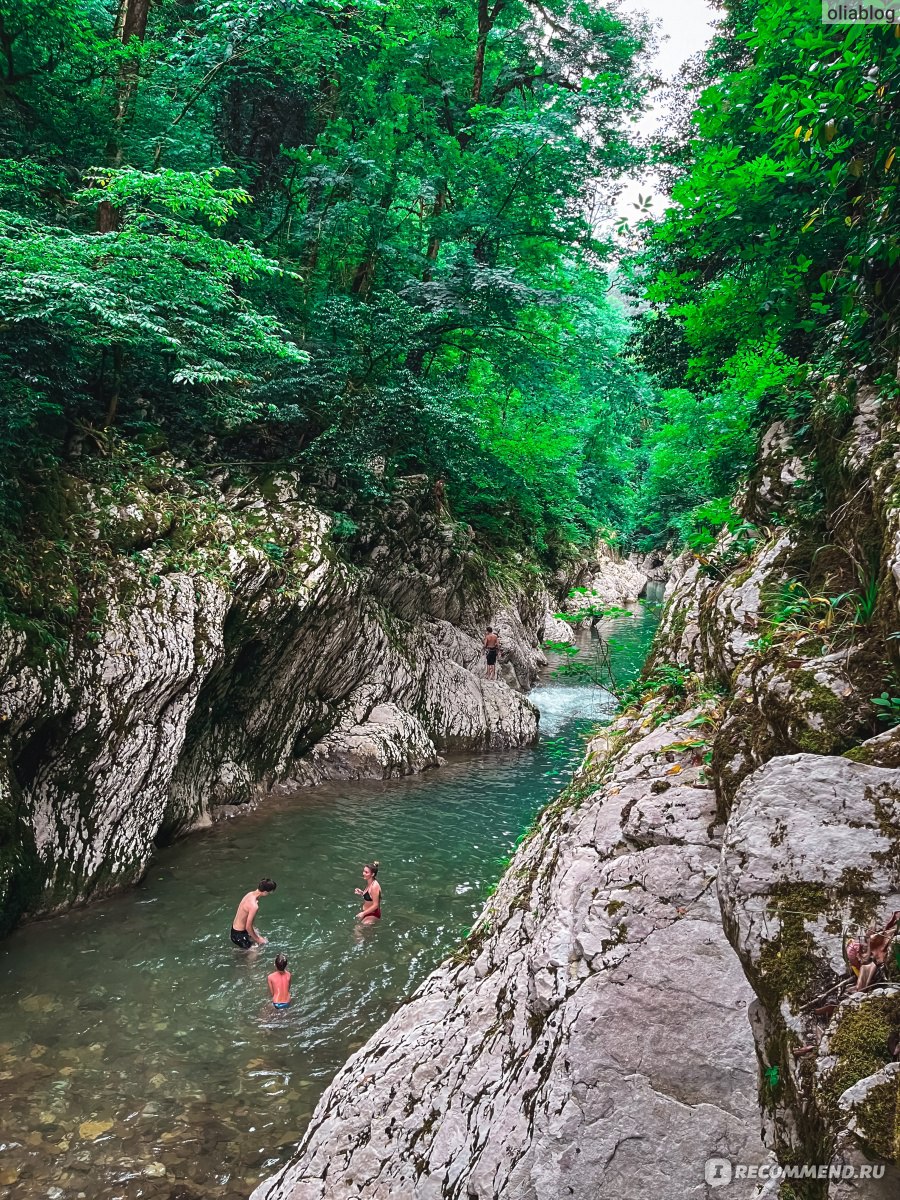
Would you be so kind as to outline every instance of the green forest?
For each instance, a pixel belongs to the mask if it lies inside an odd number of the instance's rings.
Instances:
[[[252,474],[290,466],[336,516],[335,529],[351,536],[360,512],[387,500],[400,476],[423,473],[445,488],[450,510],[489,547],[555,567],[603,533],[629,549],[700,544],[731,518],[728,498],[752,462],[760,431],[774,419],[841,424],[850,413],[849,366],[895,389],[900,206],[896,203],[900,25],[823,26],[819,0],[721,0],[714,41],[665,89],[647,68],[655,30],[611,0],[240,0],[0,0],[0,379],[0,523],[4,604],[13,610],[23,597],[12,583],[39,531],[66,546],[64,480],[76,478],[115,487],[173,470],[199,479],[214,466]],[[672,198],[662,216],[613,217],[621,180],[655,171]],[[664,117],[657,137],[638,137],[635,122],[649,103]]]

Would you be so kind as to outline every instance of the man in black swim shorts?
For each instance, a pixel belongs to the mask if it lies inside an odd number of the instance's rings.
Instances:
[[[486,678],[493,680],[496,676],[496,664],[500,647],[500,643],[499,638],[492,628],[488,627],[483,645],[486,657]]]
[[[254,922],[260,898],[276,889],[275,882],[267,878],[261,880],[257,888],[244,896],[239,904],[230,933],[232,943],[243,950],[267,943],[267,939],[258,934],[254,926]]]

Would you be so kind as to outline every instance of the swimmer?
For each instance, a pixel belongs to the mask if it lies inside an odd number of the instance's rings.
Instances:
[[[286,969],[288,960],[284,954],[278,954],[275,959],[275,970],[266,977],[273,1005],[277,1009],[285,1009],[291,1004],[290,989],[292,974]]]
[[[242,899],[237,910],[230,933],[232,943],[242,949],[250,949],[256,946],[267,944],[267,939],[261,936],[254,928],[254,922],[260,898],[276,890],[276,882],[264,877],[255,890],[247,893]]]
[[[373,924],[375,920],[381,919],[381,910],[380,906],[381,894],[381,888],[376,878],[380,862],[376,861],[363,867],[362,875],[366,885],[366,889],[355,888],[355,895],[363,897],[363,908],[356,914],[356,918],[367,924]]]

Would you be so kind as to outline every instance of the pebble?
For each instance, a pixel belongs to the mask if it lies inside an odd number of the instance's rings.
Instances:
[[[153,1162],[143,1169],[143,1175],[152,1178],[162,1178],[166,1176],[166,1169],[165,1165],[159,1162]]]
[[[96,1120],[83,1122],[79,1127],[79,1136],[84,1139],[94,1140],[112,1128],[114,1123],[112,1120]]]
[[[25,997],[19,1001],[19,1006],[27,1012],[34,1013],[45,1011],[49,1011],[59,1006],[59,1004],[52,996],[39,994]]]

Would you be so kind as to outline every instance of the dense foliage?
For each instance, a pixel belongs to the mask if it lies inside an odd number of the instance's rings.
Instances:
[[[554,562],[607,526],[647,547],[704,538],[728,517],[728,496],[753,460],[759,430],[776,414],[807,421],[822,380],[849,362],[879,366],[897,356],[898,224],[896,138],[900,53],[898,27],[822,25],[819,0],[722,0],[714,42],[684,70],[669,123],[653,153],[673,201],[661,221],[645,222],[643,248],[633,262],[609,243],[608,199],[619,177],[642,162],[626,131],[645,95],[646,28],[602,0],[364,0],[350,7],[335,0],[158,0],[0,0],[0,518],[14,535],[45,510],[60,477],[123,478],[164,456],[200,473],[223,462],[251,470],[287,461],[319,489],[352,532],[354,513],[390,492],[397,475],[423,473],[444,483],[452,511],[496,548],[519,546]],[[638,336],[608,280],[615,273],[638,314]],[[838,419],[848,401],[832,391]]]
[[[823,25],[819,0],[726,0],[717,36],[704,59],[686,74],[700,94],[691,127],[663,147],[675,182],[672,207],[650,236],[637,283],[650,305],[640,337],[644,362],[671,391],[664,394],[662,422],[649,438],[643,519],[648,544],[692,531],[691,509],[709,514],[711,499],[728,497],[741,474],[751,465],[760,425],[778,415],[804,422],[825,402],[822,380],[863,364],[876,378],[898,359],[896,311],[900,298],[900,206],[897,201],[900,86],[900,25]],[[838,419],[850,409],[840,388],[827,399]]]
[[[364,0],[359,1],[150,0],[0,0],[0,285],[3,511],[9,521],[62,469],[96,472],[169,449],[192,463],[287,461],[334,490],[335,509],[384,494],[397,474],[423,472],[446,481],[452,508],[494,542],[526,545],[553,559],[606,524],[624,524],[647,383],[624,354],[627,320],[606,294],[609,247],[597,233],[610,185],[637,158],[623,131],[642,98],[639,56],[647,32],[597,0]]]

